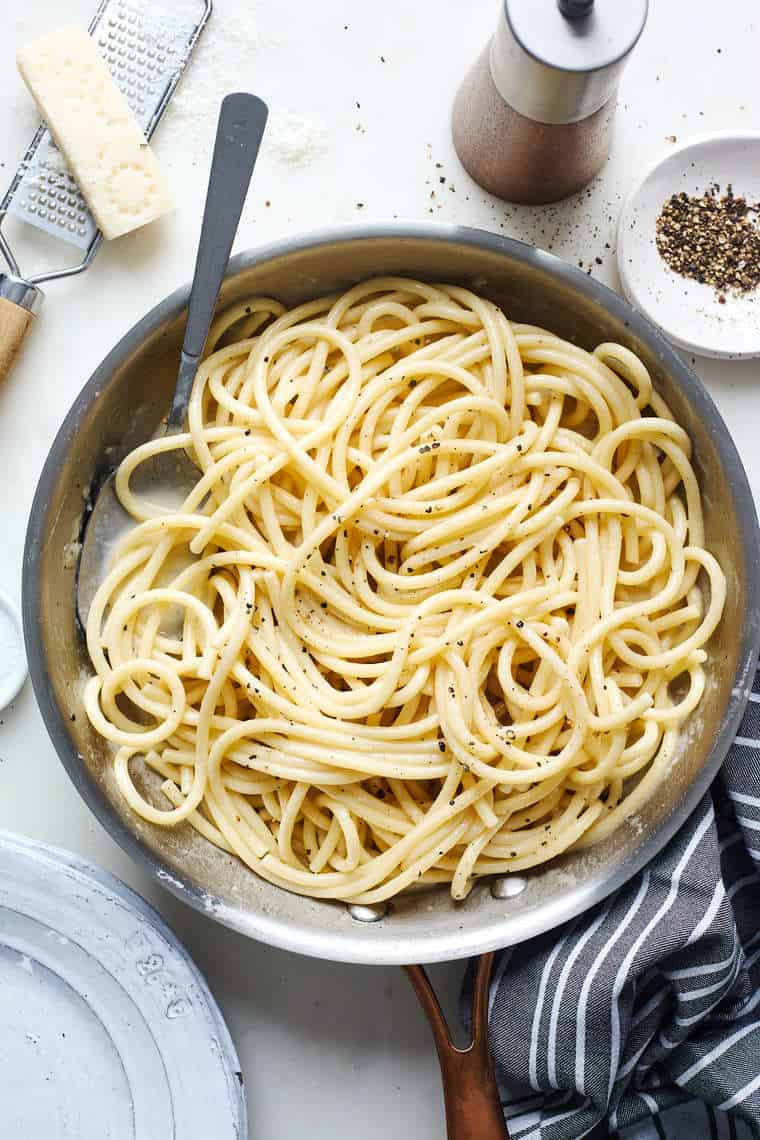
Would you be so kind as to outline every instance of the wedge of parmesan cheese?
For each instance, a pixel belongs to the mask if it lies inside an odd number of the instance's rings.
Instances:
[[[108,240],[151,222],[174,207],[171,196],[158,164],[122,92],[118,89],[92,37],[80,26],[67,26],[40,38],[17,52],[18,70],[32,94],[54,140],[62,152],[97,223]]]

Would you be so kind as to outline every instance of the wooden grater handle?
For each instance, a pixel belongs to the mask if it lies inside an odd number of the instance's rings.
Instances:
[[[0,274],[0,382],[8,375],[41,303],[43,296],[42,291],[22,279],[6,274]]]

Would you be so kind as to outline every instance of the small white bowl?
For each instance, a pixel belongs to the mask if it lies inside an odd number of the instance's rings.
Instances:
[[[720,303],[715,288],[675,274],[657,251],[655,240],[655,224],[663,205],[671,195],[683,191],[696,197],[716,183],[724,193],[729,183],[737,197],[744,196],[750,203],[760,202],[760,131],[702,136],[675,147],[650,168],[625,202],[618,225],[617,258],[623,291],[630,302],[663,330],[673,344],[697,354],[719,358],[744,358],[760,356],[760,287],[744,295],[724,293],[725,303]]]
[[[27,675],[27,666],[25,654],[21,619],[15,607],[6,595],[0,591],[0,711],[9,706],[18,694]]]

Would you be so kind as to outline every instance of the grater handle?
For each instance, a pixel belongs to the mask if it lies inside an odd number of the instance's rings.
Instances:
[[[225,97],[221,106],[199,244],[189,303],[178,378],[168,422],[168,432],[181,431],[193,381],[204,347],[264,131],[268,113],[266,105],[256,96],[245,93],[234,93]]]
[[[10,274],[0,274],[0,383],[7,375],[11,369],[39,308],[43,297],[42,291],[23,279]]]

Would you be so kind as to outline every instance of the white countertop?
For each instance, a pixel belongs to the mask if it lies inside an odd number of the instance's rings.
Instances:
[[[49,286],[44,311],[15,371],[0,387],[0,456],[4,529],[0,552],[0,589],[20,602],[22,549],[30,503],[47,450],[71,402],[101,357],[148,308],[191,276],[218,100],[229,90],[248,89],[267,99],[273,116],[234,248],[242,249],[285,234],[357,219],[424,218],[483,227],[542,245],[616,286],[614,232],[621,201],[640,168],[677,139],[718,128],[760,128],[756,72],[760,17],[756,1],[653,0],[649,23],[624,75],[612,158],[588,192],[547,211],[506,206],[473,186],[456,161],[449,136],[449,110],[458,81],[494,28],[496,0],[319,0],[216,0],[211,22],[154,142],[179,203],[173,216],[103,249],[86,275]],[[159,906],[208,976],[239,1049],[247,1087],[252,1137],[324,1140],[349,1133],[365,1140],[440,1140],[445,1129],[432,1039],[400,969],[350,967],[308,960],[244,940],[180,905],[130,862],[84,807],[55,755],[27,684],[13,706],[0,715],[0,826],[80,852],[111,869]],[[15,47],[62,22],[89,20],[95,0],[25,0],[0,14],[0,183],[7,183],[37,122],[13,62]],[[711,362],[691,359],[729,424],[760,501],[760,362]],[[461,966],[432,970],[446,1001],[454,1001]]]

